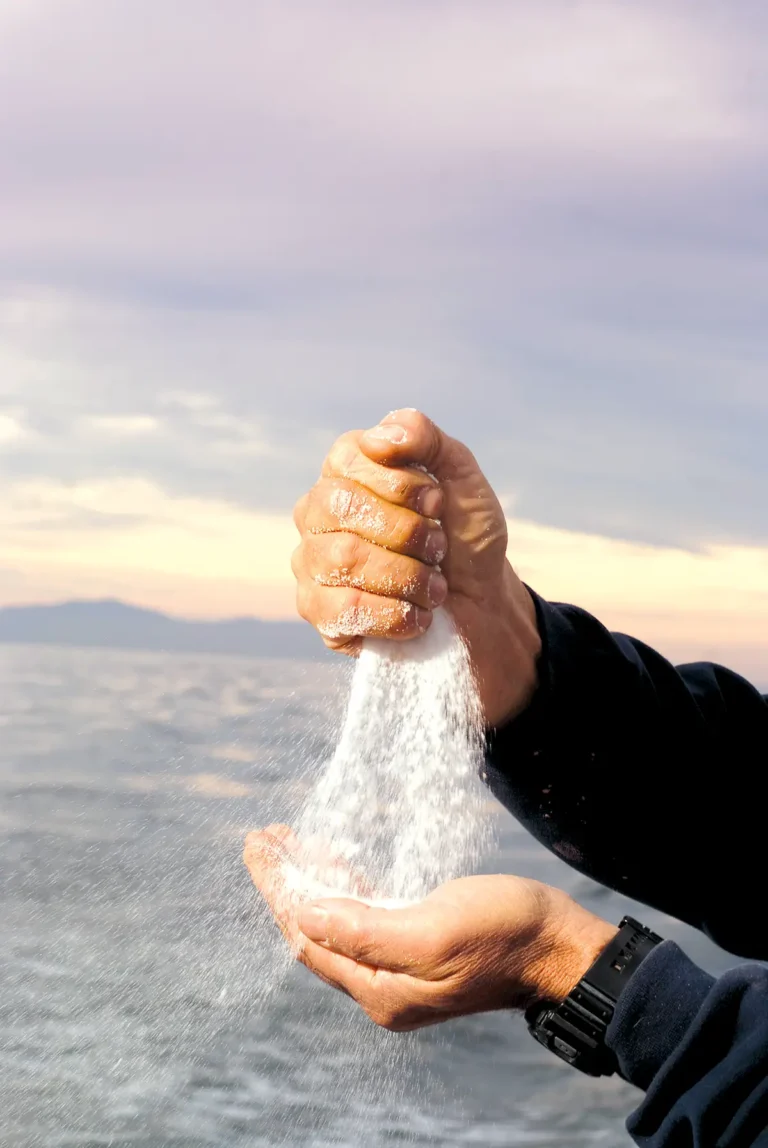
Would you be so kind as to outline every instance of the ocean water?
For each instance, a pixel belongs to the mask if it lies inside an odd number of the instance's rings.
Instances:
[[[532,1041],[518,1015],[485,1014],[405,1037],[379,1032],[352,1005],[298,966],[266,993],[281,945],[240,862],[244,832],[276,819],[290,819],[334,745],[349,680],[345,665],[112,651],[0,646],[0,1143],[5,1148],[233,1148],[243,1146],[515,1145],[576,1147],[630,1143],[622,1125],[640,1095],[619,1080],[592,1081],[563,1066]],[[736,963],[689,929],[596,887],[540,848],[489,798],[488,817],[496,820],[499,846],[484,868],[527,875],[561,885],[609,920],[632,910],[715,972]]]

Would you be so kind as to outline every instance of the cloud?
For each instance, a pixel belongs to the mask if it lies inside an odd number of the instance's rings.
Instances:
[[[765,635],[768,630],[768,547],[717,546],[695,553],[669,547],[656,547],[550,528],[520,520],[511,520],[509,556],[521,577],[552,601],[574,601],[597,614],[611,629],[624,630],[662,648],[678,661],[706,658],[717,660],[731,649],[750,650],[754,659],[760,661],[763,679],[768,680],[768,655],[765,651]]]
[[[137,414],[139,415],[95,415],[85,416],[82,420],[82,424],[86,430],[117,438],[150,435],[155,434],[161,427],[160,421],[154,416]]]
[[[192,498],[172,498],[148,481],[136,479],[104,479],[97,482],[66,484],[48,481],[20,482],[10,488],[0,508],[0,529],[3,539],[3,563],[10,572],[22,570],[29,575],[29,589],[19,588],[13,598],[18,601],[40,600],[42,586],[47,588],[43,599],[115,595],[177,613],[199,616],[246,614],[265,616],[291,616],[294,612],[289,557],[298,540],[291,519],[238,510],[225,502]],[[6,573],[6,594],[18,582]]]
[[[629,198],[633,210],[687,194],[724,161],[737,166],[762,146],[762,123],[733,84],[734,62],[713,15],[686,19],[684,5],[595,3],[499,4],[496,0],[435,4],[382,0],[250,4],[233,0],[215,10],[201,1],[150,6],[148,0],[78,0],[64,8],[52,2],[37,4],[36,18],[18,23],[0,45],[6,100],[21,113],[3,121],[4,266],[22,279],[106,289],[159,304],[163,299],[209,308],[273,303],[281,294],[324,289],[326,276],[402,275],[403,258],[427,270],[498,242],[498,212],[508,236],[527,244],[529,220],[569,231],[582,209],[609,210],[617,198]]]
[[[0,478],[23,489],[116,490],[122,481],[150,491],[130,529],[147,531],[158,506],[192,504],[256,521],[280,522],[315,476],[332,438],[349,427],[369,425],[394,406],[418,405],[470,444],[500,491],[515,491],[515,516],[574,538],[604,537],[700,554],[759,550],[768,543],[765,507],[768,392],[765,383],[766,240],[767,12],[761,5],[649,0],[648,4],[397,0],[168,2],[0,0],[0,100],[15,112],[0,123],[0,214]],[[106,534],[101,510],[80,506],[76,552],[95,555]],[[204,580],[188,592],[197,610],[215,583]]]
[[[290,518],[241,510],[211,499],[171,497],[148,481],[120,479],[89,484],[21,483],[12,487],[0,513],[5,571],[0,571],[0,594],[18,602],[119,594],[145,605],[191,616],[250,614],[277,617],[295,616],[290,556],[298,540]],[[547,527],[511,517],[509,556],[522,578],[551,600],[574,601],[596,612],[607,625],[646,640],[677,661],[706,659],[723,661],[768,682],[768,658],[763,637],[768,627],[768,547],[716,547],[701,553],[629,543]],[[23,583],[15,572],[25,571]]]
[[[19,419],[9,413],[0,411],[0,444],[6,446],[12,443],[17,442],[25,437],[25,430]]]

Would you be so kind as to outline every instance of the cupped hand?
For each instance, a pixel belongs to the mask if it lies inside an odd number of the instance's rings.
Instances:
[[[569,993],[615,934],[616,929],[581,907],[564,893],[538,882],[506,875],[469,877],[447,883],[418,903],[401,909],[376,908],[357,900],[335,899],[307,902],[287,896],[280,855],[271,844],[271,834],[291,831],[275,826],[270,832],[249,835],[244,860],[298,958],[319,978],[352,996],[374,1022],[393,1031],[411,1030],[477,1012],[525,1007],[537,999],[561,1000]]]
[[[507,560],[507,527],[500,503],[468,447],[445,434],[421,412],[402,409],[387,416],[376,428],[342,435],[326,458],[320,480],[296,507],[295,519],[302,540],[293,557],[299,613],[316,627],[330,648],[354,654],[365,636],[402,640],[417,637],[430,626],[434,608],[446,604],[469,647],[488,724],[498,725],[525,709],[536,687],[536,660],[541,648],[533,602]]]

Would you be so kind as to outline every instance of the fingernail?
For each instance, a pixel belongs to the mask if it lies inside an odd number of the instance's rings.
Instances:
[[[428,593],[430,600],[434,606],[440,606],[445,600],[448,594],[448,584],[444,576],[440,573],[436,571],[430,575],[428,586]]]
[[[432,616],[431,611],[417,607],[415,612],[417,628],[422,633],[426,632],[430,624]]]
[[[317,942],[326,941],[328,934],[328,928],[329,912],[325,909],[315,906],[308,906],[301,911],[299,918],[299,926],[301,930],[308,938]]]
[[[379,425],[365,432],[365,437],[379,441],[385,441],[395,445],[401,445],[406,441],[407,435],[406,429],[396,424],[389,424],[385,426]]]
[[[431,487],[427,487],[420,493],[418,503],[419,511],[425,516],[431,518],[438,518],[443,504],[443,496],[442,492],[439,488]]]
[[[435,530],[430,532],[427,538],[425,548],[427,561],[437,565],[441,563],[445,557],[447,550],[447,537],[442,530]]]

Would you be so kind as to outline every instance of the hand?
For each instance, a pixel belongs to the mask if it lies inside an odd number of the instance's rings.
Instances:
[[[510,876],[479,876],[448,882],[418,904],[400,909],[379,909],[355,900],[332,899],[308,903],[287,897],[281,870],[284,847],[275,848],[274,834],[290,834],[283,826],[248,836],[244,861],[298,957],[319,978],[350,995],[377,1024],[394,1031],[408,1031],[464,1015],[499,1009],[523,1008],[539,999],[564,1000],[618,930],[579,906],[563,892],[537,882]]]
[[[295,520],[302,539],[292,561],[298,584],[298,612],[318,629],[329,648],[356,654],[365,635],[404,640],[416,637],[430,626],[433,608],[446,603],[470,650],[488,725],[499,725],[521,712],[530,701],[537,684],[536,662],[541,646],[532,599],[506,559],[507,527],[501,506],[470,451],[415,410],[395,411],[371,430],[350,432],[337,441],[324,463],[320,480],[296,507]]]
[[[247,863],[258,855],[262,871],[270,875],[271,899],[269,903],[279,923],[288,922],[294,917],[299,905],[311,899],[331,896],[367,900],[375,900],[375,891],[365,874],[350,864],[345,858],[328,847],[327,843],[315,837],[299,840],[290,827],[279,824],[273,824],[258,833],[250,833],[246,839],[245,858]],[[287,939],[294,945],[296,940],[288,929],[283,929]]]

